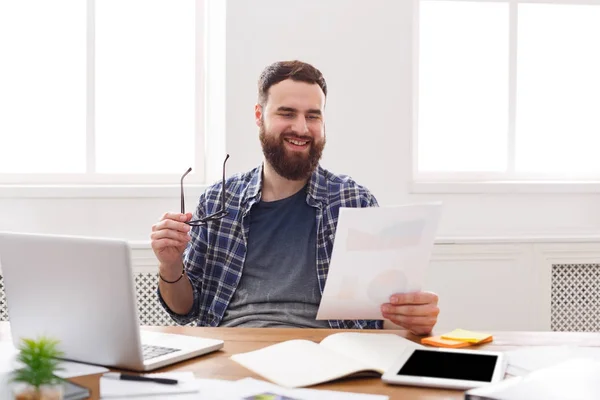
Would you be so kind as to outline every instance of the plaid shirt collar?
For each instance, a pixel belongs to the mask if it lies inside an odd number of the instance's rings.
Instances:
[[[318,165],[311,175],[308,185],[307,193],[312,201],[309,200],[309,205],[319,207],[319,206],[328,204],[329,200],[327,193],[326,173],[320,165]],[[243,191],[241,202],[245,215],[249,212],[253,204],[260,201],[262,188],[263,174],[263,168],[264,164],[260,164],[254,171],[247,188]]]

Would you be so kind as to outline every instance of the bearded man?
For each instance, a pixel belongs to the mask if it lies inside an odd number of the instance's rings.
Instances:
[[[436,323],[439,311],[437,295],[429,292],[399,293],[390,297],[390,302],[382,305],[382,320],[316,320],[316,315],[326,281],[340,207],[374,207],[379,205],[369,190],[346,175],[337,175],[323,168],[319,163],[326,142],[325,125],[326,82],[321,72],[312,65],[299,61],[283,61],[267,66],[261,74],[258,83],[258,102],[253,109],[264,156],[263,162],[253,170],[230,177],[208,188],[200,198],[194,214],[167,212],[151,229],[152,248],[160,263],[159,270],[158,300],[176,322],[186,324],[196,320],[198,326],[252,327],[288,327],[382,329],[385,318],[419,335],[429,334]]]

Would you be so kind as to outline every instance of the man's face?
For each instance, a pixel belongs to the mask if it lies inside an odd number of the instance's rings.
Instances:
[[[321,88],[316,84],[310,84],[287,79],[270,87],[267,103],[263,106],[257,105],[255,109],[256,122],[259,127],[260,137],[263,153],[267,161],[281,177],[291,180],[298,180],[307,179],[317,166],[322,154],[325,144],[324,113],[325,96]]]

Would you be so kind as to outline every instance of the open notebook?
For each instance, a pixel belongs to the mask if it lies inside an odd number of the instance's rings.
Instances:
[[[231,359],[274,383],[286,387],[292,388],[309,386],[349,376],[357,373],[370,372],[382,374],[389,369],[399,356],[409,347],[424,347],[394,334],[342,332],[330,335],[324,339],[319,344],[306,340],[291,340],[280,343],[255,351],[233,355]]]

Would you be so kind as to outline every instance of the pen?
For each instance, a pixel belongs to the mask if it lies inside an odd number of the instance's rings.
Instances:
[[[108,378],[122,380],[136,381],[153,382],[163,384],[169,384],[173,385],[178,383],[178,381],[174,379],[155,377],[151,377],[139,375],[134,375],[119,373],[106,373],[102,376]]]

